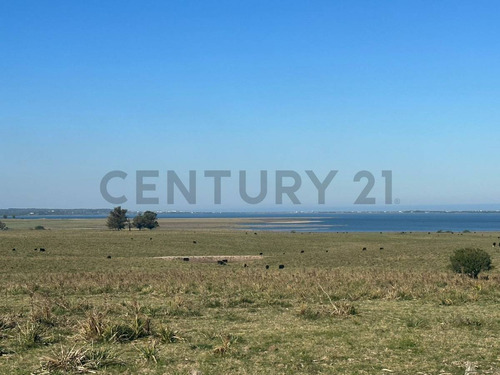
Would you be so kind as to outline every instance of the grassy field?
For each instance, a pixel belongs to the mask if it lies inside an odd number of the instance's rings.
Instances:
[[[108,231],[101,220],[4,220],[11,229],[0,233],[0,374],[98,373],[154,374],[464,374],[468,363],[477,366],[477,374],[500,374],[500,250],[491,244],[499,241],[500,233],[284,233],[238,230],[238,220],[172,220],[160,221],[161,228],[153,231]],[[447,267],[453,249],[466,246],[481,247],[489,252],[497,268],[488,272],[488,278],[472,279],[453,274]],[[241,261],[231,259],[226,266],[211,262],[195,262],[193,256],[261,255],[261,258]],[[191,257],[190,261],[158,259],[164,256]],[[46,230],[31,230],[37,225],[43,225]]]

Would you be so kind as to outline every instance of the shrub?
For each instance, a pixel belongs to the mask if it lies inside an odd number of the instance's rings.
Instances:
[[[8,228],[6,225],[6,224],[1,221],[0,222],[0,230],[7,230]]]
[[[454,254],[450,257],[452,269],[457,273],[465,274],[471,277],[476,278],[481,271],[485,270],[489,270],[491,267],[491,258],[489,254],[482,249],[474,248],[464,248],[455,250]]]
[[[38,225],[39,226],[35,226],[34,229],[37,230],[45,230],[44,226]]]

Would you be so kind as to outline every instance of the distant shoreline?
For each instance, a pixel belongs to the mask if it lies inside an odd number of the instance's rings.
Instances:
[[[248,214],[232,213],[212,214],[208,213],[188,214],[159,214],[160,230],[182,230],[186,229],[209,230],[229,230],[297,232],[423,232],[457,233],[466,232],[493,232],[500,231],[500,212],[491,212],[486,215],[481,212],[431,212],[394,213],[291,213]],[[106,216],[86,216],[68,215],[66,216],[36,216],[2,219],[10,229],[29,229],[39,225],[52,229],[64,229],[73,228],[106,230]]]
[[[370,215],[393,214],[500,214],[500,210],[395,210],[378,210],[368,211],[340,210],[332,211],[219,211],[155,211],[160,218],[196,217],[232,217],[236,218],[241,217],[269,217],[275,215],[279,217],[285,216],[322,215],[328,214],[337,215],[362,214]],[[83,219],[106,218],[111,209],[68,209],[51,210],[45,209],[0,209],[0,221],[4,215],[8,217],[4,218],[27,219],[41,219],[45,218],[60,219],[83,218]],[[143,211],[128,210],[128,214],[132,217]]]

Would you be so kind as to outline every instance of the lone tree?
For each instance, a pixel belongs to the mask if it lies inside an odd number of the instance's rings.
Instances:
[[[142,230],[142,228],[146,228],[151,230],[159,226],[157,219],[157,214],[151,211],[145,211],[143,215],[139,213],[133,220],[133,225],[140,230]]]
[[[126,217],[127,209],[123,209],[119,206],[113,209],[113,211],[110,211],[109,215],[107,219],[107,225],[109,229],[120,230],[124,228],[127,221],[127,215]]]
[[[450,257],[451,265],[452,269],[457,273],[465,274],[473,278],[477,278],[479,273],[484,270],[488,270],[492,268],[490,255],[485,251],[481,249],[475,248],[462,248],[454,251],[454,254]]]

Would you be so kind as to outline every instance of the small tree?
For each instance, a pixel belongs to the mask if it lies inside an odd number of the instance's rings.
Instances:
[[[113,211],[110,211],[109,215],[107,219],[107,225],[109,229],[120,230],[124,228],[127,221],[127,215],[126,217],[127,209],[123,209],[119,206],[113,209]]]
[[[491,269],[491,258],[489,254],[482,249],[474,248],[464,248],[455,250],[453,255],[450,258],[452,268],[455,272],[465,274],[471,277],[476,278],[481,271]]]
[[[144,220],[144,227],[149,229],[151,230],[159,226],[159,224],[157,220],[157,215],[155,212],[149,211],[145,211],[143,216]]]
[[[133,222],[133,226],[141,231],[143,227],[144,229],[144,217],[139,213],[138,215],[134,217]]]
[[[139,214],[135,217],[133,221],[133,225],[140,230],[143,228],[146,228],[151,230],[159,226],[158,222],[157,221],[157,214],[151,211],[145,211],[143,215]]]
[[[3,219],[7,219],[8,216],[5,214],[3,215]]]

